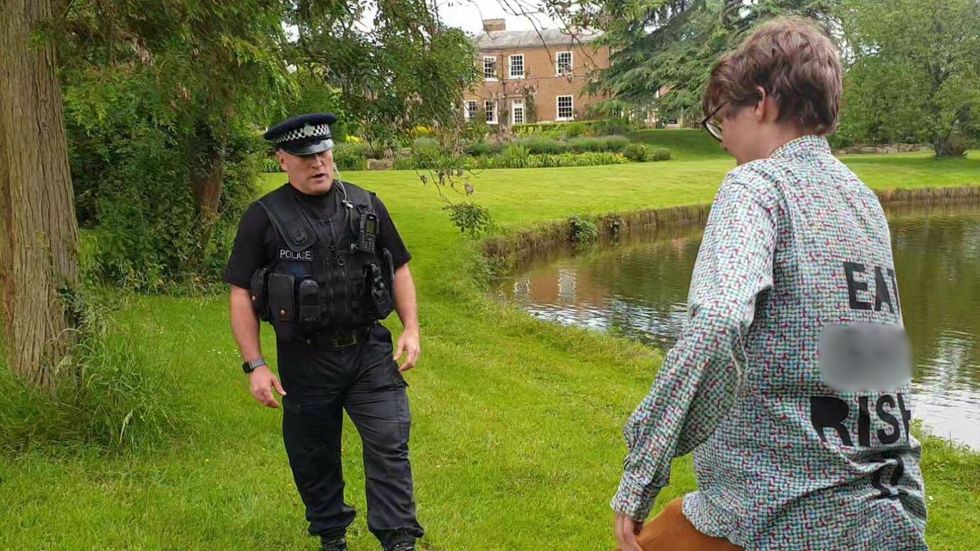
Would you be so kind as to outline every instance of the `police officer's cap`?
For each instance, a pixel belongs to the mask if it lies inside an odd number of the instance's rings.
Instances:
[[[268,141],[277,149],[282,149],[290,154],[303,156],[314,154],[333,149],[334,145],[329,125],[337,121],[336,116],[330,113],[315,113],[295,116],[268,129],[262,137]]]

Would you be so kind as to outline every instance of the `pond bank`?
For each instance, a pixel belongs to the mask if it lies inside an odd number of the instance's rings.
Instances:
[[[628,237],[635,238],[657,230],[669,227],[677,229],[705,225],[710,211],[710,204],[696,204],[691,205],[654,209],[645,209],[620,213],[578,217],[558,222],[543,223],[529,229],[520,230],[486,239],[482,244],[482,252],[485,257],[492,259],[497,267],[507,272],[539,255],[546,255],[575,246],[576,227],[583,219],[595,225],[599,243],[613,242]],[[911,206],[932,206],[945,203],[980,202],[980,186],[964,186],[959,187],[873,190],[885,208]]]

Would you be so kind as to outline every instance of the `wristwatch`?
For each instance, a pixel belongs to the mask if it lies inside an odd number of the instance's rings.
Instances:
[[[247,361],[242,364],[242,368],[245,374],[249,374],[256,369],[263,366],[267,365],[264,359],[260,358],[256,360]]]

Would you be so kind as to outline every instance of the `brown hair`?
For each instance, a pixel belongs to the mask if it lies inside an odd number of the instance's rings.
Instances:
[[[723,105],[745,106],[753,104],[761,99],[756,87],[762,87],[773,99],[779,107],[778,121],[793,121],[808,131],[820,134],[832,133],[836,128],[842,88],[842,67],[837,49],[827,35],[807,20],[797,17],[780,17],[758,27],[737,49],[722,56],[712,69],[701,107],[708,115]]]

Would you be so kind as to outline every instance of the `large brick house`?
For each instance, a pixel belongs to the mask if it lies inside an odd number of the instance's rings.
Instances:
[[[477,85],[464,95],[464,115],[468,121],[478,116],[485,116],[488,124],[508,126],[537,122],[581,120],[585,118],[588,107],[605,98],[586,94],[583,90],[592,71],[609,67],[609,48],[592,44],[600,34],[592,32],[578,33],[574,36],[557,30],[506,31],[504,19],[484,20],[484,31],[475,40],[478,53],[476,61],[481,78]]]

